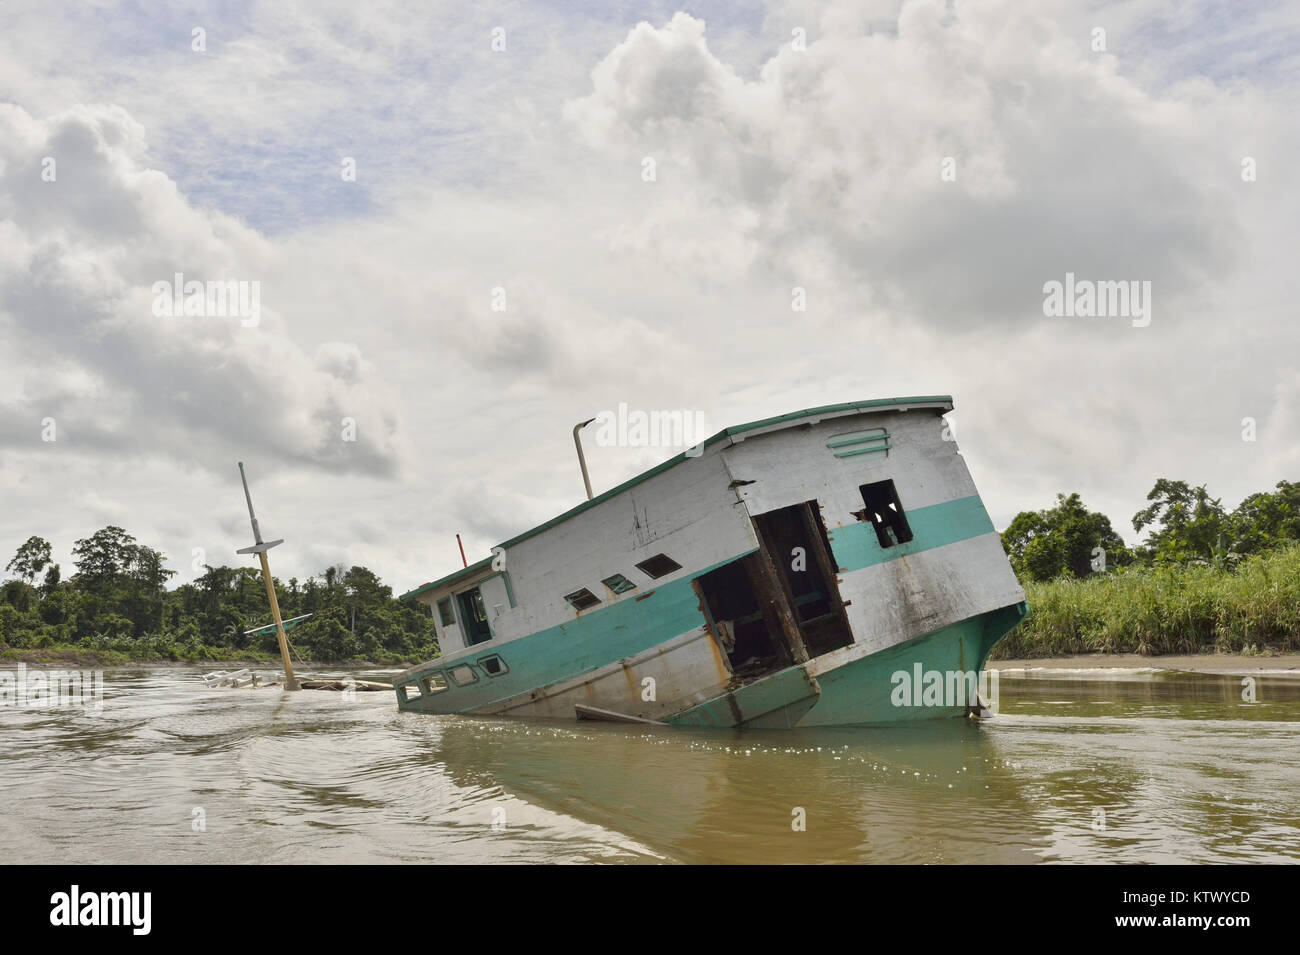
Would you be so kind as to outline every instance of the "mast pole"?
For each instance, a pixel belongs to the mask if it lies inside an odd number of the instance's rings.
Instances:
[[[283,542],[282,539],[264,543],[261,537],[260,531],[253,507],[244,469],[243,461],[238,463],[255,541],[255,545],[236,551],[241,554],[254,553],[258,555],[272,615],[274,621],[285,674],[285,689],[291,691],[296,691],[300,688],[294,675],[285,632],[267,556],[269,549]]]

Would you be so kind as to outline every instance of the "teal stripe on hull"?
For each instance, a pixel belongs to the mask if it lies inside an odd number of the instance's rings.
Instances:
[[[481,656],[500,655],[510,669],[495,677],[476,667],[477,682],[436,694],[399,701],[400,708],[433,713],[458,713],[490,707],[493,703],[581,676],[646,651],[706,624],[691,580],[754,551],[748,551],[659,586],[649,593],[627,596],[561,624],[502,644],[486,643],[446,663],[450,667],[472,664]],[[862,522],[833,530],[832,547],[837,564],[847,572],[989,532],[993,528],[977,496],[917,509],[907,514],[914,536],[913,541],[887,549],[880,548],[872,527]]]
[[[438,713],[457,713],[477,709],[508,698],[581,676],[655,647],[706,624],[690,577],[684,577],[639,595],[629,595],[600,609],[579,614],[569,622],[497,645],[489,642],[475,649],[479,650],[447,662],[448,669],[474,662],[479,656],[500,655],[510,671],[491,678],[478,669],[478,682],[465,686],[454,686],[445,692],[409,700],[401,708]],[[697,572],[696,577],[741,557],[744,553]]]
[[[895,680],[896,673],[907,673],[910,679],[919,663],[923,672],[958,673],[982,670],[994,645],[1020,621],[1026,608],[1021,604],[973,617],[853,662],[819,677],[821,696],[817,703],[800,722],[801,726],[887,723],[965,715],[965,706],[894,705],[900,683]]]
[[[741,725],[752,728],[790,728],[796,726],[877,724],[965,715],[965,705],[923,705],[924,697],[900,694],[896,674],[905,673],[910,681],[919,666],[922,673],[960,673],[981,671],[994,644],[1017,624],[1025,612],[1024,603],[973,617],[847,664],[811,680],[802,667],[790,668],[667,718],[673,724],[723,727]],[[906,705],[895,705],[901,695]],[[819,693],[804,689],[815,685]]]
[[[872,525],[860,521],[833,529],[830,533],[832,554],[841,570],[848,572],[859,570],[916,553],[992,533],[995,529],[978,495],[906,511],[906,517],[913,534],[911,541],[882,549]]]

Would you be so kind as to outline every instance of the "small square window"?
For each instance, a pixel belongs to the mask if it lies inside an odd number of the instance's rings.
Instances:
[[[892,479],[859,486],[866,507],[857,516],[874,527],[879,544],[883,549],[911,541],[913,537]]]
[[[665,554],[659,554],[634,565],[652,578],[657,579],[680,569],[681,565]]]
[[[452,605],[452,598],[448,596],[437,602],[437,607],[441,624],[444,627],[454,625],[455,621]]]
[[[421,691],[426,695],[430,695],[446,691],[449,687],[446,678],[440,673],[434,673],[420,681]]]
[[[617,573],[602,580],[602,583],[614,593],[619,594],[635,589],[636,584],[631,581],[623,575]]]
[[[565,596],[565,600],[576,609],[580,611],[596,605],[602,602],[589,589],[583,588]]]
[[[450,675],[457,686],[463,686],[477,682],[478,676],[471,667],[467,665],[461,665],[450,670]]]
[[[490,676],[497,676],[506,673],[509,669],[502,658],[498,655],[492,655],[480,658],[475,662]]]

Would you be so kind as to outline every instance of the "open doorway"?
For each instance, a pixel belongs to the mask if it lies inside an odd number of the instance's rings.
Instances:
[[[458,595],[461,622],[466,645],[471,646],[491,640],[492,636],[482,596],[479,588],[475,587]]]
[[[797,631],[772,569],[765,565],[765,557],[759,551],[706,573],[694,581],[708,625],[726,656],[735,680],[746,681],[786,667],[807,657],[800,645],[791,645],[791,635],[798,639]]]
[[[837,584],[837,568],[832,558],[829,540],[817,502],[813,500],[754,516],[754,523],[764,548],[776,570],[809,656],[814,657],[850,645],[853,639]]]

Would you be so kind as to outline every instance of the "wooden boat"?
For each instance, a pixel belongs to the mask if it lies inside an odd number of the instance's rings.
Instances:
[[[696,447],[498,546],[489,557],[403,595],[431,606],[443,655],[399,674],[393,681],[400,709],[429,713],[469,713],[541,718],[622,718],[685,725],[772,727],[872,723],[968,714],[989,701],[977,698],[979,673],[993,645],[1027,613],[1024,595],[943,417],[953,406],[950,396],[870,400],[810,409],[725,429]]]

